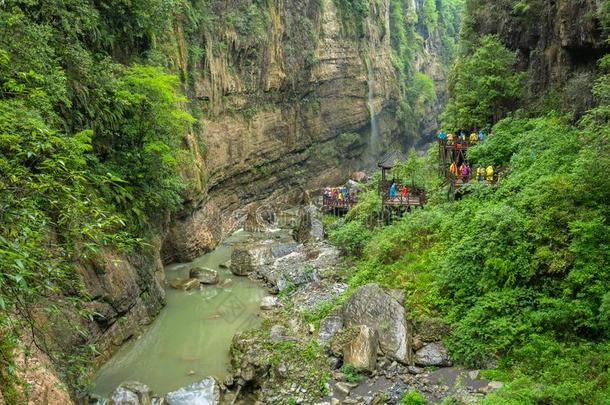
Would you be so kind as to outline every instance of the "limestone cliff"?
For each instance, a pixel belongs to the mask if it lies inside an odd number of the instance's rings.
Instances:
[[[189,260],[214,246],[225,231],[236,223],[230,217],[235,210],[252,202],[264,199],[276,191],[292,191],[315,187],[345,178],[352,171],[362,167],[375,157],[367,153],[370,138],[369,85],[372,96],[371,104],[380,126],[380,137],[388,142],[400,135],[395,112],[399,97],[397,78],[391,63],[392,50],[389,39],[389,1],[371,2],[369,12],[362,24],[360,33],[349,30],[333,0],[269,2],[269,9],[265,11],[263,36],[255,39],[229,24],[231,12],[250,2],[238,1],[230,8],[223,2],[211,2],[218,22],[215,31],[204,29],[178,42],[208,50],[202,58],[182,62],[181,69],[187,72],[189,94],[196,108],[201,110],[199,141],[206,147],[198,157],[199,176],[205,179],[205,188],[191,194],[189,204],[170,228],[163,252],[164,260]],[[177,38],[184,34],[182,29],[176,29]],[[370,81],[367,63],[372,71]]]
[[[569,90],[565,96],[574,100],[566,100],[576,111],[584,109],[590,101],[588,95],[593,82],[591,74],[599,58],[609,50],[598,16],[602,2],[591,0],[561,0],[551,2],[537,0],[525,2],[468,1],[466,5],[464,32],[465,38],[470,40],[484,34],[497,34],[508,48],[517,52],[519,60],[519,68],[528,71],[528,95],[533,101],[551,89]]]

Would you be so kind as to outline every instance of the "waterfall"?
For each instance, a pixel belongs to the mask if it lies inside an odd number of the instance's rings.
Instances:
[[[370,117],[371,134],[370,139],[370,151],[373,157],[377,157],[379,153],[380,145],[379,133],[376,113],[374,103],[374,75],[373,71],[372,64],[368,59],[366,62],[368,77],[367,83],[368,85],[368,97],[367,101]]]

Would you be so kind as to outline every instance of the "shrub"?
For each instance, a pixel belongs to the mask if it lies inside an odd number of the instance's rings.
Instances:
[[[329,240],[345,254],[349,256],[356,256],[360,254],[371,237],[372,233],[361,221],[351,221],[338,228],[330,231]]]
[[[411,390],[406,393],[405,393],[401,399],[400,404],[403,405],[424,405],[426,404],[426,400],[422,394],[415,390]]]

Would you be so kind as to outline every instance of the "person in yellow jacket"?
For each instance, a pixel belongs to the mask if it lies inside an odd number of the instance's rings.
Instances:
[[[486,180],[489,182],[493,182],[494,174],[494,169],[492,165],[491,165],[486,168]]]
[[[450,166],[449,170],[452,175],[457,175],[458,170],[457,166],[454,161]]]
[[[447,144],[449,145],[453,145],[455,142],[455,136],[451,133],[450,132],[447,136]]]
[[[477,179],[479,183],[482,183],[484,180],[486,172],[485,168],[483,166],[479,165],[479,166],[477,169]]]
[[[469,140],[472,145],[476,144],[478,139],[478,135],[474,132],[470,134]]]

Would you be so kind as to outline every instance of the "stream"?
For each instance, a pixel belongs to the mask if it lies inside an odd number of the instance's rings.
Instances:
[[[221,380],[228,375],[229,359],[229,348],[233,337],[236,333],[260,325],[259,310],[260,300],[266,293],[262,287],[246,277],[234,276],[229,269],[219,267],[231,258],[233,244],[249,239],[249,233],[239,231],[227,239],[213,251],[198,258],[192,262],[165,266],[167,285],[176,278],[188,278],[188,271],[193,264],[218,270],[220,281],[219,285],[203,286],[200,290],[184,291],[167,288],[167,303],[156,319],[141,336],[128,342],[108,361],[101,367],[94,379],[91,389],[92,393],[106,397],[121,383],[127,381],[139,381],[147,385],[157,394],[162,395],[209,376],[215,376]]]

